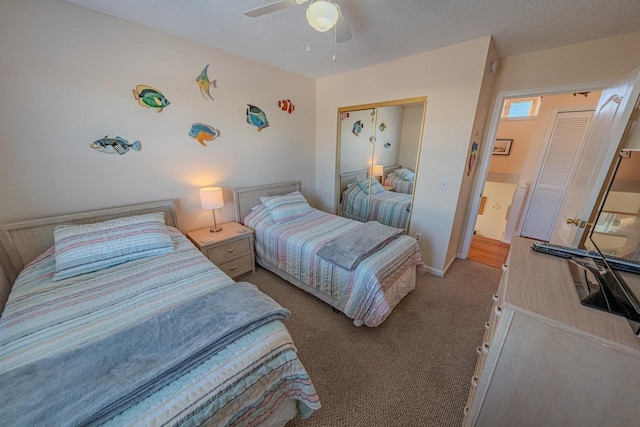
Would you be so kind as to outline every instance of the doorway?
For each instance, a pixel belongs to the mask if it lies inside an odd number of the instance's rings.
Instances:
[[[569,181],[571,169],[567,170],[567,163],[574,164],[579,145],[588,129],[589,119],[600,97],[601,91],[583,91],[560,94],[531,96],[526,98],[509,98],[504,101],[496,133],[496,140],[482,191],[480,207],[476,213],[475,225],[467,258],[493,266],[501,266],[506,260],[511,237],[521,234],[525,217],[536,219],[530,220],[525,230],[530,234],[538,229],[550,230],[554,225],[562,197],[554,197],[554,206],[549,206],[549,200],[542,196],[550,194],[548,188],[551,183],[556,192],[552,194],[563,196]],[[552,214],[545,217],[538,213],[547,211]]]

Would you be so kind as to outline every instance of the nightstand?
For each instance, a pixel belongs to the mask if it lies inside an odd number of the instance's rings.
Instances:
[[[383,189],[386,191],[393,191],[394,189],[394,187],[392,186],[383,185]]]
[[[216,233],[210,232],[208,228],[201,229],[189,232],[187,236],[204,255],[209,259],[226,274],[232,278],[236,277],[248,272],[255,272],[254,237],[252,230],[236,222],[220,224],[222,230]]]

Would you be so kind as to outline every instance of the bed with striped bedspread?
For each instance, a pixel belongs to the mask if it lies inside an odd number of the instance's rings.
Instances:
[[[398,193],[411,194],[413,187],[413,181],[404,180],[392,172],[385,178],[384,185],[387,186],[393,187],[394,191]]]
[[[94,342],[224,286],[234,286],[234,282],[204,256],[176,229],[167,228],[176,247],[173,252],[132,261],[102,270],[55,282],[51,280],[54,273],[54,252],[52,247],[25,268],[14,284],[0,322],[0,373]],[[108,421],[108,425],[167,425],[208,423],[214,425],[256,425],[270,416],[282,401],[295,399],[302,416],[306,417],[320,406],[314,387],[296,355],[296,349],[284,324],[279,321],[272,321],[237,339],[194,369]],[[33,402],[45,423],[47,411],[56,410],[47,406],[48,402]]]
[[[350,186],[344,191],[340,207],[343,215],[348,218],[363,222],[370,221],[377,221],[388,226],[405,229],[408,223],[410,213],[411,195],[407,194],[385,191],[375,194],[371,194],[370,198],[359,186],[354,184]]]
[[[300,218],[280,224],[274,223],[265,207],[259,204],[244,219],[244,224],[253,229],[256,234],[256,258],[259,263],[265,261],[292,276],[306,285],[310,286],[340,302],[340,309],[350,318],[363,321],[367,326],[375,327],[382,323],[393,309],[388,292],[395,281],[409,269],[422,265],[422,258],[416,240],[406,235],[399,236],[382,249],[368,256],[353,270],[349,271],[319,257],[316,252],[327,242],[361,224],[360,223],[314,209],[312,213]]]

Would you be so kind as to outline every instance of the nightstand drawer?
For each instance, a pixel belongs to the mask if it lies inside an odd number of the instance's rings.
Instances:
[[[247,238],[230,242],[214,247],[207,249],[207,257],[218,266],[220,263],[247,253],[251,252],[251,241],[248,235]]]
[[[223,272],[232,278],[244,273],[253,271],[253,266],[251,256],[251,254],[247,254],[237,259],[216,264]]]

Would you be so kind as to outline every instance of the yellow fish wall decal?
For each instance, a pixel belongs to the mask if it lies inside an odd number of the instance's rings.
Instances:
[[[195,80],[198,85],[200,91],[203,98],[207,99],[207,97],[213,101],[214,99],[210,93],[210,89],[212,85],[216,89],[216,80],[210,81],[207,74],[209,64],[207,64],[199,75]]]

